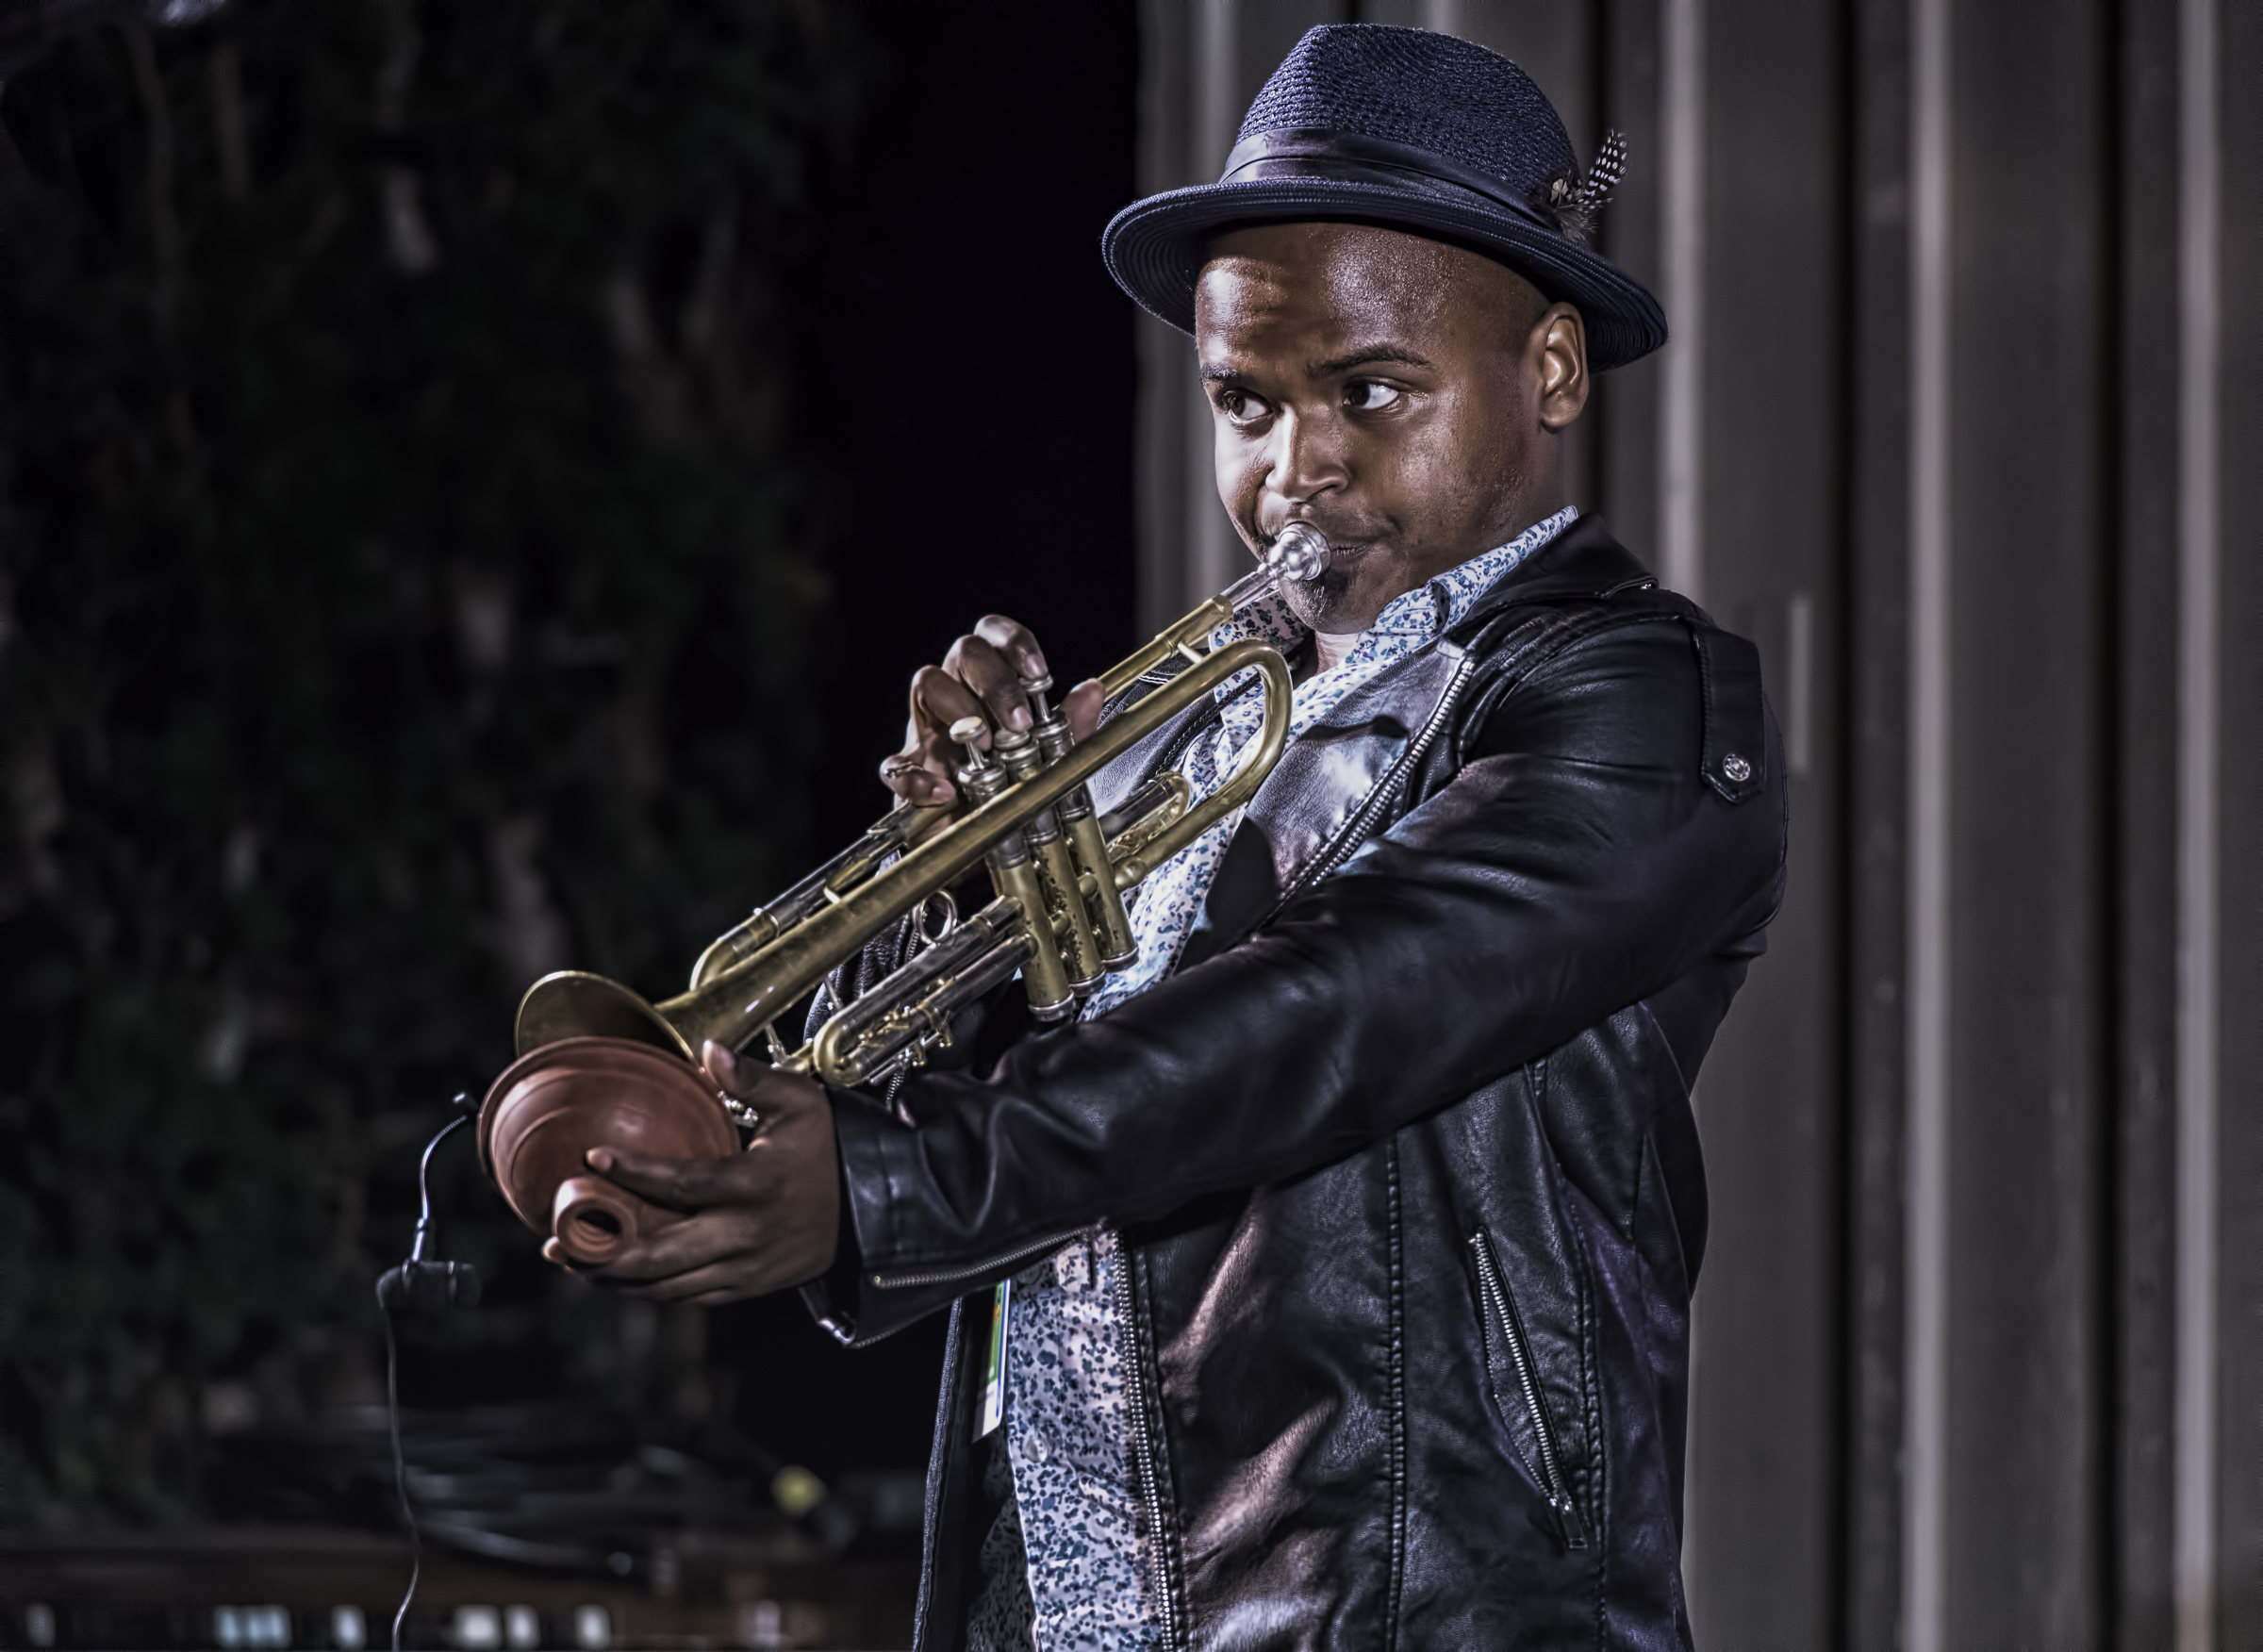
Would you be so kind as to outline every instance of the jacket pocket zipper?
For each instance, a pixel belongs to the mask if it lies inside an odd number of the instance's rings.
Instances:
[[[1474,658],[1465,653],[1457,664],[1430,718],[1321,855],[1312,862],[1276,905],[1276,912],[1336,869],[1361,846],[1406,777],[1432,745],[1451,713],[1473,669]]]
[[[1488,1233],[1480,1227],[1469,1238],[1486,1313],[1506,1349],[1515,1386],[1528,1412],[1538,1445],[1538,1469],[1544,1497],[1560,1522],[1561,1533],[1567,1550],[1586,1547],[1584,1528],[1563,1472],[1555,1429],[1539,1386],[1536,1366],[1521,1321],[1501,1273]],[[1492,1357],[1492,1339],[1487,1338],[1487,1355],[1496,1398],[1505,1398],[1501,1375]]]
[[[874,1288],[888,1290],[929,1287],[972,1280],[996,1270],[1023,1264],[1081,1237],[1093,1237],[1101,1230],[1097,1226],[1031,1242],[973,1264],[952,1267],[868,1274],[869,1280]]]

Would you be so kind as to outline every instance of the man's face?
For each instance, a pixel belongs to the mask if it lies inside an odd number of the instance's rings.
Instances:
[[[1245,541],[1258,555],[1290,520],[1310,520],[1336,553],[1323,579],[1287,593],[1301,618],[1317,630],[1338,634],[1364,630],[1392,598],[1506,540],[1566,502],[1558,433],[1577,416],[1587,392],[1583,332],[1576,309],[1553,305],[1507,268],[1474,253],[1392,230],[1347,224],[1302,223],[1256,227],[1227,235],[1213,247],[1196,290],[1198,365],[1214,411],[1217,489]]]

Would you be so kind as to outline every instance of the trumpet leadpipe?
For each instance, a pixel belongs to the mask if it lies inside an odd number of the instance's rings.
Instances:
[[[1309,582],[1325,570],[1329,553],[1325,538],[1307,522],[1291,522],[1278,536],[1264,563],[1224,591],[1204,602],[1099,678],[1109,698],[1114,699],[1165,662],[1176,657],[1191,664],[1203,656],[1212,633],[1280,588],[1283,581]]]

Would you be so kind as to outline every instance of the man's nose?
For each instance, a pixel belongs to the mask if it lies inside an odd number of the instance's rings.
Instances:
[[[1294,410],[1277,421],[1270,451],[1267,490],[1280,497],[1291,507],[1308,504],[1325,493],[1343,489],[1350,480],[1337,421]]]

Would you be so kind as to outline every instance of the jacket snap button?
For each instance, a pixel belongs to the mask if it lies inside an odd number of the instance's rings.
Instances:
[[[1749,779],[1753,771],[1750,763],[1740,754],[1730,753],[1722,762],[1722,772],[1729,782],[1740,784]]]

